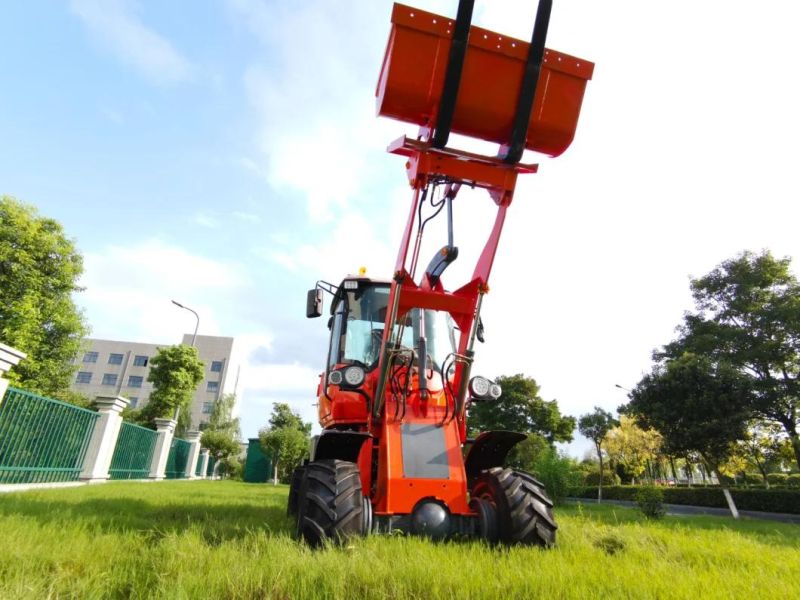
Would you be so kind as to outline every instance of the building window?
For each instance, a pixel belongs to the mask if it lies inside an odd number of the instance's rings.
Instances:
[[[211,372],[220,372],[222,371],[223,363],[222,361],[212,361],[210,369]]]
[[[219,382],[212,381],[208,381],[210,382],[207,382],[207,392],[217,392],[219,388]]]
[[[133,362],[133,366],[146,367],[148,364],[148,357],[144,355],[136,355]]]
[[[118,376],[117,374],[113,374],[107,373],[103,375],[102,384],[103,385],[116,385]]]
[[[213,411],[214,406],[214,402],[205,402],[203,403],[202,412],[204,414],[211,414]]]
[[[96,363],[98,358],[99,354],[98,352],[91,351],[84,353],[83,362],[86,363]]]
[[[128,387],[137,388],[142,388],[143,378],[144,377],[132,375],[128,377]]]
[[[76,383],[83,384],[87,384],[91,383],[92,376],[92,372],[77,372]]]
[[[208,428],[209,424],[208,422],[201,421],[199,424],[199,430],[202,431],[206,430]]]
[[[108,364],[117,365],[118,365],[122,364],[123,358],[123,354],[113,353],[112,352],[109,356]]]
[[[128,397],[129,402],[128,407],[129,408],[134,409],[137,407],[138,403],[138,397],[130,396],[132,397]]]

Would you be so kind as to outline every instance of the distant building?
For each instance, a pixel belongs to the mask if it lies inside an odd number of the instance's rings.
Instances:
[[[142,408],[148,401],[154,387],[147,380],[150,368],[150,360],[157,352],[158,348],[173,344],[152,344],[87,338],[88,347],[82,356],[78,356],[75,362],[78,368],[71,389],[90,397],[116,395],[122,396],[130,400],[130,408]],[[203,430],[207,424],[215,402],[224,394],[237,393],[240,360],[236,356],[233,337],[223,337],[198,335],[194,344],[205,367],[205,374],[194,395],[191,406],[191,428]],[[182,343],[188,345],[192,343],[192,334],[184,334]]]

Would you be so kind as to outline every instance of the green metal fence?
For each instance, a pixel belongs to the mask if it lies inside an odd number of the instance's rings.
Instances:
[[[178,438],[173,438],[168,457],[165,474],[166,479],[180,479],[186,477],[186,470],[191,443],[185,440]]]
[[[214,457],[210,456],[209,455],[208,468],[207,466],[206,477],[208,478],[212,477],[214,473],[214,469],[217,461]]]
[[[195,476],[200,478],[202,474],[202,470],[203,456],[201,453],[198,457],[195,472]]]
[[[98,413],[18,389],[10,386],[0,406],[0,483],[28,483],[73,481],[79,478]]]
[[[154,447],[158,436],[157,432],[135,424],[123,422],[115,448],[109,471],[110,479],[143,479],[149,476]]]

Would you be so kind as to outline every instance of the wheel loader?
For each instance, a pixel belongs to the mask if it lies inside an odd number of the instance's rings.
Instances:
[[[518,175],[537,172],[538,165],[522,163],[525,149],[555,157],[564,152],[573,140],[587,80],[592,79],[593,63],[544,47],[553,2],[540,0],[530,43],[471,25],[474,0],[460,0],[455,19],[399,4],[393,6],[390,34],[376,92],[377,114],[420,126],[416,138],[400,137],[387,150],[404,158],[407,177],[413,193],[392,276],[384,280],[369,278],[363,273],[347,276],[337,286],[320,280],[308,293],[306,313],[309,318],[322,316],[324,293],[331,294],[327,356],[317,391],[321,434],[313,440],[310,459],[292,473],[287,512],[295,519],[297,537],[314,546],[351,537],[397,531],[440,539],[477,537],[492,543],[552,546],[558,529],[545,487],[531,474],[503,466],[509,450],[527,436],[511,431],[485,431],[468,438],[467,415],[472,403],[497,401],[503,394],[499,384],[472,372],[476,341],[482,338],[481,308],[488,292],[491,269]],[[496,208],[496,217],[469,279],[454,289],[444,289],[441,276],[459,255],[454,243],[453,212],[470,209],[456,200],[462,187],[484,189]],[[446,219],[447,240],[426,265],[419,258],[426,225],[435,218]],[[447,146],[452,132],[498,145],[497,154],[484,155]]]

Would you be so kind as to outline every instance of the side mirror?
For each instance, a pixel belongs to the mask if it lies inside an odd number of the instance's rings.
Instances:
[[[307,291],[307,301],[306,314],[307,318],[315,318],[322,315],[323,303],[323,293],[321,289],[315,288]]]
[[[484,326],[481,318],[479,316],[476,334],[476,337],[479,342],[483,343],[485,342],[484,335]]]

